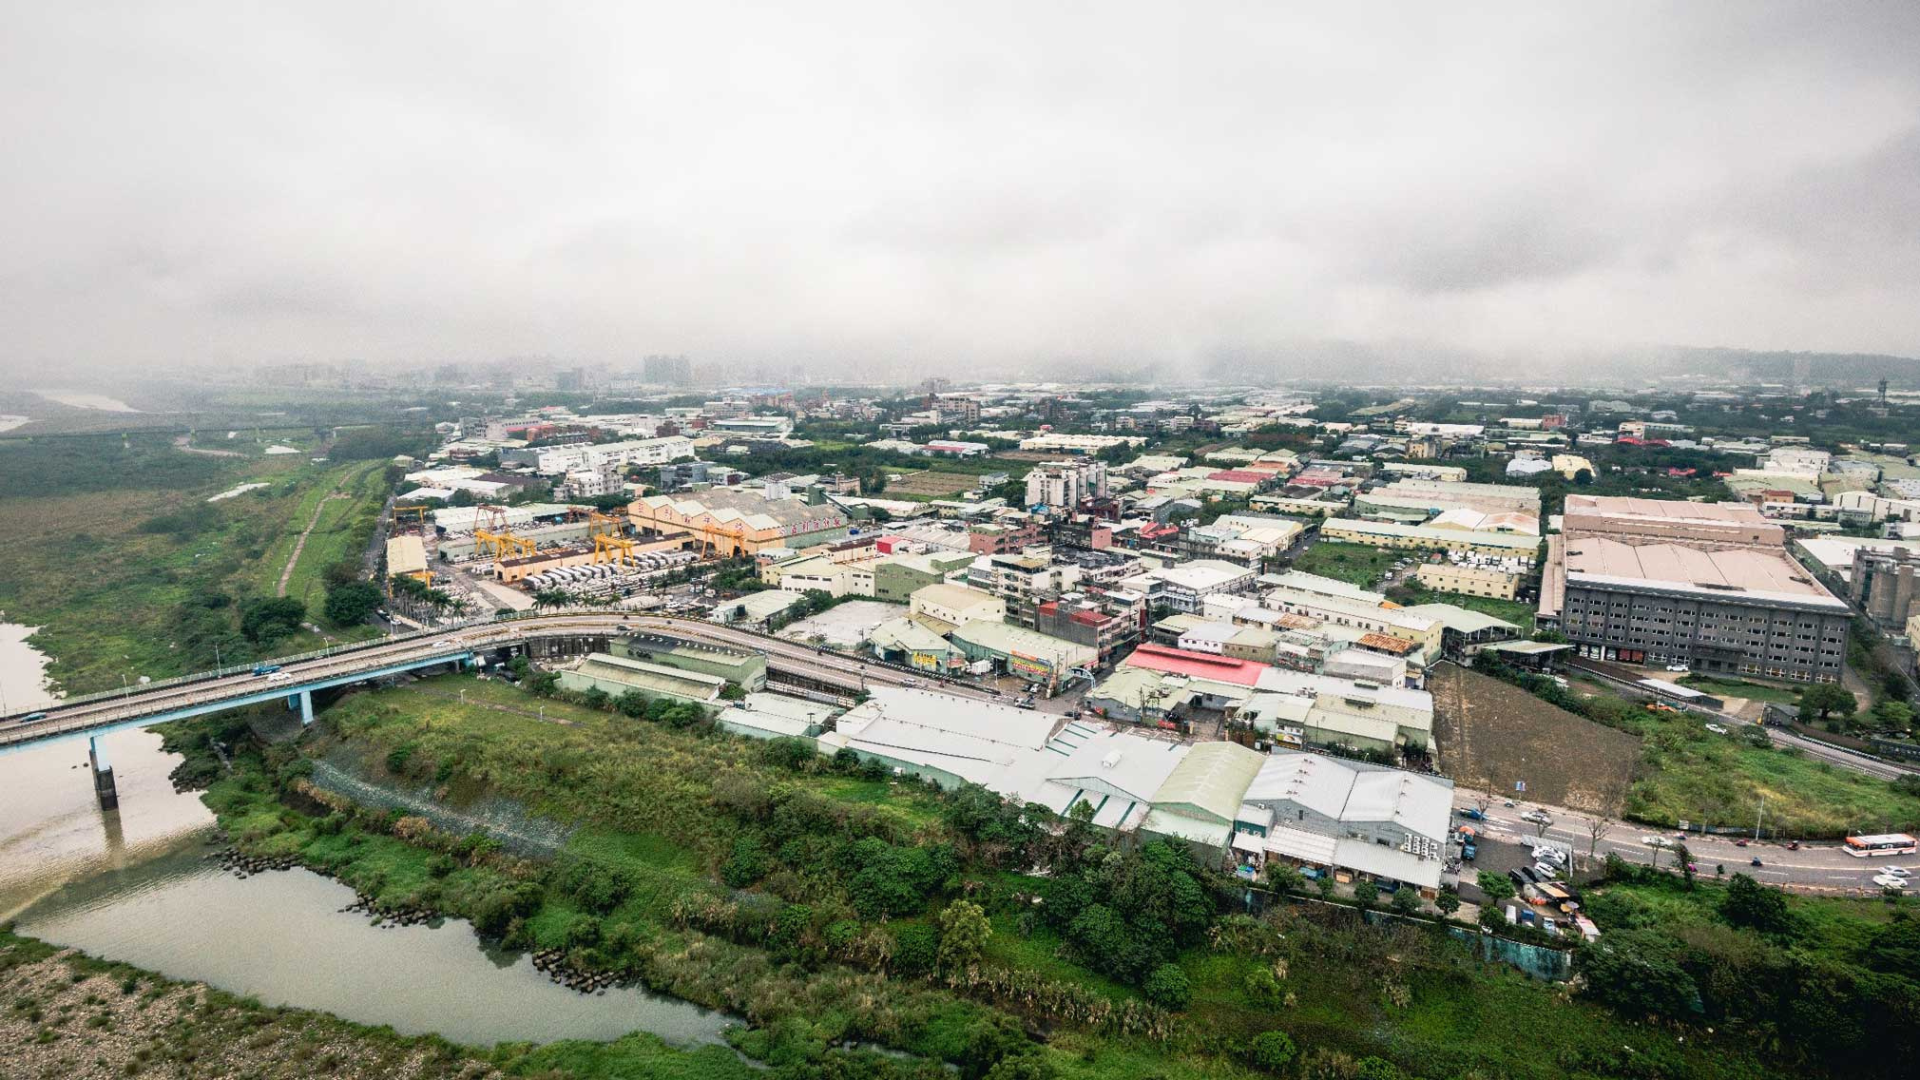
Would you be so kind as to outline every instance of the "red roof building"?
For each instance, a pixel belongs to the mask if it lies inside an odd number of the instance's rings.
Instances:
[[[1255,686],[1267,666],[1254,662],[1172,648],[1149,643],[1140,645],[1125,660],[1125,665],[1235,685]]]

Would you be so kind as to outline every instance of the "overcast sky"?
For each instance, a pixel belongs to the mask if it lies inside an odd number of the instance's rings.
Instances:
[[[444,361],[530,353],[617,363],[655,352],[986,373],[1089,357],[1169,362],[1309,340],[1427,341],[1514,354],[1644,343],[1920,353],[1920,3],[1419,4],[717,3],[56,3],[7,0],[0,61],[0,363],[23,374],[86,362]]]

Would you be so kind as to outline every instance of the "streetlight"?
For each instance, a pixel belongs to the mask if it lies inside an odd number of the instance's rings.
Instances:
[[[127,673],[123,672],[121,674],[123,685],[123,700],[130,696],[130,687],[128,680]]]

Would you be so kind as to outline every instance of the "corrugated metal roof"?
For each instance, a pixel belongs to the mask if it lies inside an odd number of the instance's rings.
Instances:
[[[1246,791],[1261,769],[1265,756],[1249,748],[1232,743],[1216,742],[1195,745],[1172,771],[1153,798],[1157,810],[1171,810],[1195,813],[1219,822],[1231,823]]]

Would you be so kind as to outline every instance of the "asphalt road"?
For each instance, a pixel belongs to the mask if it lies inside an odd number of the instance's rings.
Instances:
[[[1878,895],[1881,890],[1869,880],[1887,865],[1898,865],[1920,872],[1920,857],[1862,859],[1849,855],[1836,843],[1804,843],[1797,852],[1774,842],[1751,842],[1745,847],[1737,846],[1738,837],[1687,833],[1683,841],[1701,876],[1712,878],[1716,864],[1725,866],[1727,875],[1745,873],[1767,883],[1805,891],[1838,892]],[[1455,789],[1456,823],[1473,825],[1489,838],[1511,843],[1542,834],[1538,826],[1519,817],[1530,809],[1544,809],[1552,819],[1543,836],[1570,846],[1577,858],[1586,859],[1593,836],[1590,826],[1593,817],[1575,811],[1525,802],[1507,807],[1503,796],[1490,799],[1484,823],[1458,817],[1457,810],[1477,807],[1484,794],[1466,789]],[[1608,820],[1593,852],[1597,860],[1612,852],[1636,864],[1653,865],[1673,867],[1673,853],[1643,842],[1648,836],[1673,841],[1676,833],[1629,822]],[[1762,867],[1751,867],[1752,858],[1761,858]]]

